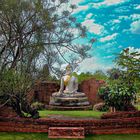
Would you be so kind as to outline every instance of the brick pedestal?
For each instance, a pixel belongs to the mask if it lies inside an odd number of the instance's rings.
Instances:
[[[48,133],[48,137],[51,138],[85,138],[84,133],[85,135],[84,128],[82,127],[50,127]]]

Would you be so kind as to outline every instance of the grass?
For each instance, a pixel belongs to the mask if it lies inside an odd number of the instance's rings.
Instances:
[[[139,111],[140,109],[140,104],[138,104],[136,105],[135,106]]]
[[[47,134],[45,133],[12,133],[0,132],[0,140],[52,140],[54,139],[49,139]],[[120,135],[90,135],[86,136],[85,140],[140,140],[140,134],[120,134],[122,135],[118,134]],[[67,140],[65,139],[60,139],[63,140]]]
[[[103,113],[104,113],[106,112],[92,111],[94,110],[84,111],[59,111],[53,110],[55,111],[51,110],[41,110],[43,111],[39,111],[40,116],[43,117],[47,117],[49,115],[60,115],[74,117],[89,117],[100,118]]]

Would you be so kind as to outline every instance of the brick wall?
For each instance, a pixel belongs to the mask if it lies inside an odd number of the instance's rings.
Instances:
[[[97,80],[93,78],[92,79],[86,80],[81,83],[79,87],[80,91],[85,93],[86,94],[88,98],[90,103],[93,105],[97,103],[102,102],[102,101],[99,97],[97,93],[98,93],[98,90],[101,85],[105,84],[105,82],[101,80]]]
[[[48,129],[51,127],[83,127],[85,131],[85,134],[122,134],[133,133],[131,134],[139,133],[140,135],[140,116],[138,115],[140,111],[138,111],[135,113],[137,117],[134,116],[130,118],[117,118],[109,119],[111,118],[105,119],[91,119],[86,118],[82,119],[64,119],[42,118],[38,119],[12,118],[11,117],[7,118],[0,117],[0,132],[48,132]]]
[[[0,108],[0,117],[16,117],[17,115],[17,113],[10,107],[4,106]]]
[[[54,82],[51,82],[44,81],[36,83],[32,90],[29,92],[27,97],[28,99],[28,101],[37,101],[47,104],[49,104],[50,98],[50,97],[52,94],[53,93],[59,90],[59,84],[58,84]]]
[[[32,90],[28,93],[28,100],[30,101],[34,100],[34,101],[36,100],[40,102],[42,102],[46,104],[49,104],[50,98],[50,97],[52,94],[53,93],[59,91],[60,86],[58,86],[60,85],[54,82],[49,82],[43,81],[45,82],[40,82],[36,83]],[[93,106],[94,104],[102,101],[97,95],[99,87],[103,84],[104,84],[104,81],[93,79],[88,79],[90,80],[86,80],[82,82],[79,86],[79,91],[86,93],[87,97],[88,97],[89,101]]]

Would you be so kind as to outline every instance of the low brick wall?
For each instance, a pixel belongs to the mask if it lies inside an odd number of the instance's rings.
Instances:
[[[109,113],[103,114],[101,118],[104,119],[110,119],[123,118],[121,119],[126,118],[140,117],[140,111],[137,111],[127,112],[126,111],[124,112],[119,111],[121,112]]]
[[[85,131],[85,134],[128,134],[126,133],[132,134],[139,133],[140,135],[140,117],[125,118],[107,119],[93,119],[89,118],[79,119],[67,119],[59,118],[61,119],[49,118],[31,119],[20,118],[14,117],[16,118],[6,118],[0,117],[0,132],[43,132],[41,133],[46,132],[48,133],[49,128],[52,127],[83,127]]]

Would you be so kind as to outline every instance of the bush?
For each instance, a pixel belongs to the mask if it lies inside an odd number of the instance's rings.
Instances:
[[[97,111],[100,111],[105,112],[109,110],[109,108],[106,104],[101,102],[102,103],[98,103],[94,105],[93,109]]]
[[[117,108],[116,109],[116,110],[123,111],[128,110],[128,106],[131,106],[132,102],[135,98],[136,92],[135,88],[132,86],[127,86],[123,83],[119,83],[115,84],[111,84],[107,86],[103,87],[102,86],[99,90],[99,96],[104,100],[106,105],[113,107]]]
[[[42,110],[46,107],[45,106],[43,103],[39,102],[35,102],[33,103],[32,103],[31,107],[37,110]]]

